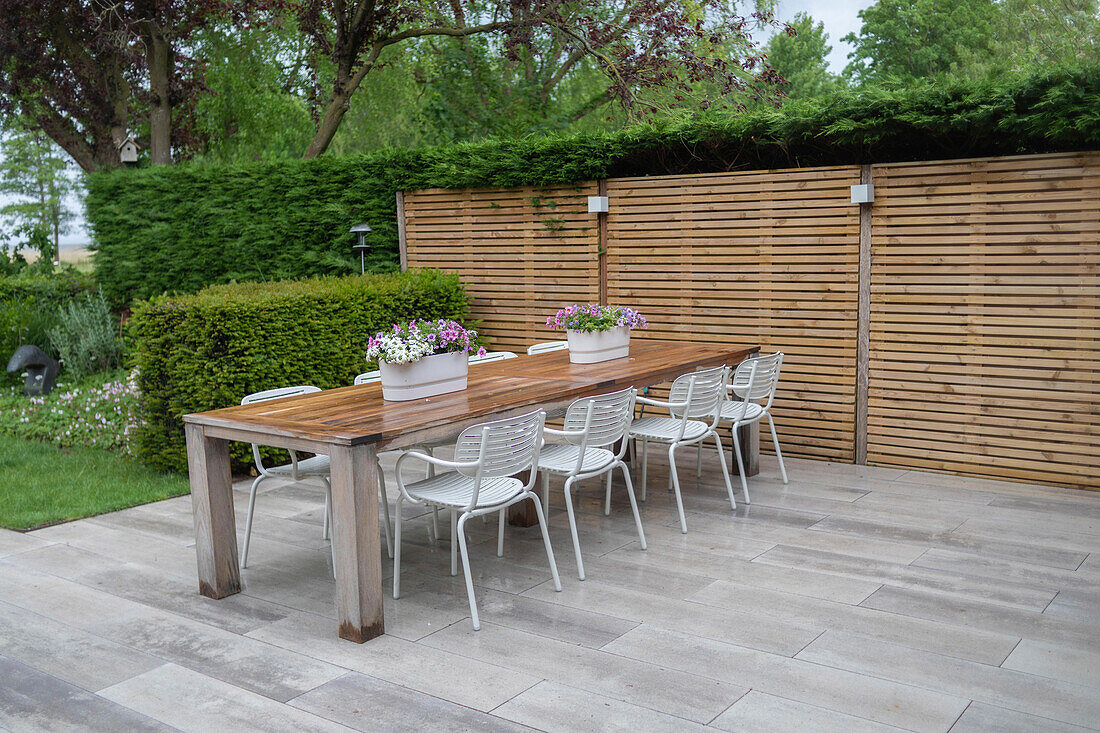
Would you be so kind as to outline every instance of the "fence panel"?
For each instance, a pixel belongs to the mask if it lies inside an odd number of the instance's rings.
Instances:
[[[859,183],[859,166],[609,180],[607,282],[609,302],[635,306],[648,316],[652,324],[642,338],[759,343],[763,352],[782,350],[786,354],[775,412],[782,448],[786,454],[851,462],[854,454],[855,372],[859,249],[859,207],[850,203],[850,185]],[[762,450],[771,450],[766,428],[762,433]]]
[[[1098,364],[1100,348],[1100,153],[873,166],[876,199],[872,211],[872,242],[868,462],[1094,488],[1100,485]]]
[[[407,193],[404,198],[405,253],[410,266],[436,268],[459,273],[472,297],[472,318],[481,320],[484,333],[492,339],[492,349],[523,352],[530,343],[561,338],[545,328],[545,318],[564,303],[597,301],[599,295],[598,240],[595,215],[587,213],[587,196],[596,195],[595,182],[566,187],[458,190],[436,189]]]

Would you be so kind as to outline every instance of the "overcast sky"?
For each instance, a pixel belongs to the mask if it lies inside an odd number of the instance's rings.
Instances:
[[[777,10],[777,18],[783,21],[790,20],[798,11],[810,14],[815,20],[823,22],[833,50],[828,59],[831,71],[838,73],[842,72],[847,63],[847,57],[850,47],[839,40],[848,33],[859,30],[860,23],[857,15],[858,11],[871,5],[874,0],[831,0],[827,2],[813,2],[809,0],[780,0]],[[62,244],[86,244],[90,237],[83,227],[82,212],[81,211],[69,234],[61,236]],[[79,210],[79,204],[73,201],[73,208]],[[0,195],[0,206],[5,202]]]
[[[779,0],[777,14],[778,20],[789,21],[797,12],[805,12],[818,21],[823,22],[829,41],[833,49],[828,59],[831,72],[841,73],[848,62],[847,55],[852,48],[839,40],[850,32],[858,32],[860,24],[857,12],[873,4],[872,0],[830,0],[826,2],[813,2],[809,0]]]

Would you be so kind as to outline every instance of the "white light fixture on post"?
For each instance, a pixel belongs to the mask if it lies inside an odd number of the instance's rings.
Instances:
[[[369,247],[365,240],[365,234],[372,231],[371,226],[364,224],[354,225],[349,232],[358,235],[358,243],[353,246],[353,250],[359,250],[361,257],[361,275],[365,273],[365,252]]]
[[[874,188],[873,184],[851,185],[851,203],[864,204],[874,203]]]
[[[607,213],[609,210],[609,197],[605,196],[588,196],[588,213]]]

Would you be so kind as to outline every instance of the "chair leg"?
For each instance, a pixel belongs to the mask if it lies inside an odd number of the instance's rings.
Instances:
[[[243,545],[240,565],[241,569],[246,569],[253,520],[255,501],[259,484],[267,477],[262,474],[254,480],[251,486],[246,521],[245,535]]]
[[[765,413],[768,419],[773,440],[773,445],[775,449],[781,473],[781,476],[784,484],[789,484],[788,479],[776,431],[772,417],[769,413]],[[748,499],[746,494],[746,503],[748,503]]]
[[[322,476],[322,480],[325,490],[325,505],[324,510],[325,514],[324,521],[326,526],[329,543],[333,577],[335,580],[335,564],[336,566],[334,542],[331,537],[331,529],[333,526],[331,492],[331,487],[330,480],[326,477]]]
[[[325,488],[325,498],[323,524],[322,539],[329,540],[330,538],[331,501],[331,493],[330,484],[327,478],[323,476],[321,477]]]
[[[748,495],[747,482],[745,474],[745,470],[741,452],[740,442],[737,433],[737,426],[735,425],[732,431],[733,445],[733,450],[736,460],[738,466],[740,479],[745,498],[746,504],[751,503]]]
[[[549,472],[543,470],[542,475],[542,499],[544,510],[548,517],[549,511],[550,494],[549,481]]]
[[[429,539],[436,542],[440,537],[438,518],[438,507],[432,507],[432,511],[431,524],[429,528]]]
[[[503,557],[504,553],[504,542],[506,518],[506,510],[502,509],[499,513],[498,528],[497,555],[499,557]]]
[[[464,532],[464,525],[470,515],[464,513],[454,526],[457,534],[469,603],[473,628],[476,631],[480,630],[480,623],[477,609],[468,556],[468,552]],[[452,517],[457,516],[452,510]]]
[[[647,451],[648,441],[643,438],[642,441],[642,458],[641,481],[641,492],[640,499],[644,502],[647,496]]]
[[[529,494],[530,498],[534,501],[537,515],[552,576],[554,582],[555,590],[560,592],[562,588],[556,565],[547,525],[546,518],[541,509],[537,495]]]
[[[724,456],[724,452],[720,438],[716,430],[712,434],[714,439],[720,462],[723,477],[726,485],[727,491],[731,504],[731,509],[736,510],[736,502],[728,471],[726,467]]]
[[[605,516],[610,516],[611,502],[612,478],[613,470],[608,470],[606,482],[605,509]]]
[[[571,492],[575,479],[571,476],[566,479],[564,489],[565,500],[577,566],[579,580],[583,581],[585,577],[574,510]]]
[[[642,550],[646,550],[647,546],[642,525],[632,482],[628,470],[620,461],[619,466],[622,470],[631,506],[635,520],[638,532],[640,545]]]
[[[697,447],[696,473],[697,479],[700,479],[702,471],[701,465],[703,449],[703,444],[701,440]]]
[[[394,548],[392,536],[393,530],[391,522],[386,485],[384,476],[380,462],[377,465],[377,472],[380,495],[380,504],[383,515],[383,527],[385,535],[388,556],[392,559],[394,556]]]
[[[458,517],[455,510],[451,510],[450,514],[451,520],[451,575],[456,576],[458,571],[457,564],[457,551],[458,531],[457,526]]]
[[[394,566],[393,589],[393,598],[398,599],[400,595],[400,575],[401,553],[402,510],[403,495],[399,495],[396,504],[396,514],[394,542]]]
[[[674,442],[669,448],[670,477],[673,483],[674,493],[676,501],[682,533],[687,534],[686,520],[682,500],[680,487],[674,455],[676,445]]]

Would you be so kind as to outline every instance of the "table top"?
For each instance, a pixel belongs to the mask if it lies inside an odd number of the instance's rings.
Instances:
[[[628,357],[592,364],[572,364],[565,350],[480,364],[470,365],[467,390],[402,402],[383,401],[380,383],[350,386],[304,395],[186,415],[184,422],[229,431],[268,434],[334,445],[357,445],[367,443],[391,443],[401,436],[502,414],[569,402],[575,399],[634,386],[642,387],[669,381],[682,373],[709,366],[734,365],[758,351],[758,346],[706,344],[635,339]]]

